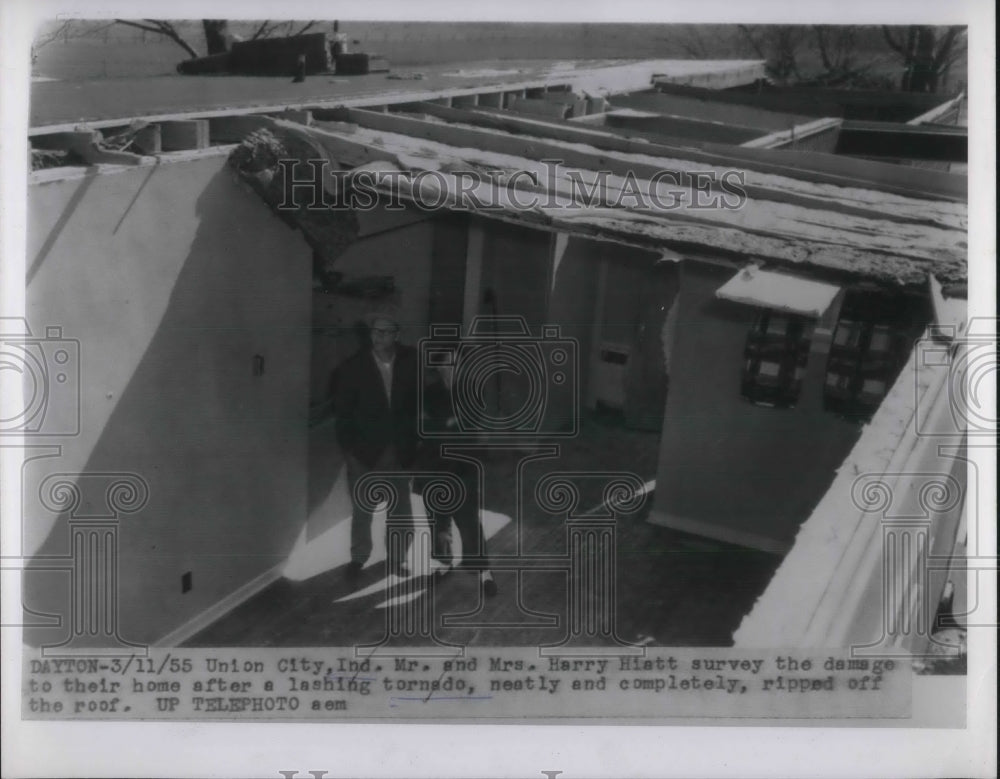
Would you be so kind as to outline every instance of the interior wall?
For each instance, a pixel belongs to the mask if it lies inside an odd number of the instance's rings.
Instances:
[[[554,234],[544,231],[492,220],[482,220],[478,223],[482,230],[482,248],[479,305],[478,312],[481,317],[522,317],[528,335],[538,338],[547,319]],[[492,373],[483,382],[482,391],[488,408],[495,409],[491,414],[500,419],[510,418],[523,409],[531,391],[530,379],[526,374],[503,370]],[[495,331],[488,323],[487,329]]]
[[[592,324],[593,340],[585,372],[588,378],[587,404],[593,408],[598,401],[606,407],[624,409],[627,375],[642,317],[642,294],[653,257],[649,252],[609,242],[591,242],[599,260],[597,274],[600,280],[596,305],[588,317]],[[601,356],[605,348],[609,353],[607,360]],[[611,362],[611,354],[617,355],[617,361]]]
[[[466,280],[469,233],[468,216],[461,213],[451,213],[437,217],[433,222],[434,233],[430,277],[429,321],[433,324],[462,324]]]
[[[336,260],[335,269],[350,278],[365,276],[392,276],[395,294],[390,301],[398,310],[401,321],[400,342],[413,346],[428,333],[431,265],[434,230],[433,221],[422,221],[359,238]],[[379,300],[316,292],[313,296],[313,326],[314,330],[311,387],[311,400],[314,405],[327,401],[331,374],[337,365],[360,347],[358,327],[366,313],[379,305]]]
[[[484,295],[490,290],[493,294],[495,303],[482,302],[481,314],[520,315],[524,317],[532,334],[538,335],[547,313],[553,233],[492,220],[483,220],[481,224],[484,230],[481,285]]]
[[[597,300],[601,257],[606,245],[596,241],[573,237],[562,237],[563,246],[556,249],[557,260],[553,270],[547,323],[559,326],[559,338],[574,344],[575,362],[568,374],[570,381],[563,383],[549,382],[549,418],[545,427],[564,429],[579,419],[578,415],[584,404],[588,389],[593,336],[592,322]]]
[[[604,297],[603,316],[600,324],[601,340],[630,347],[635,337],[641,314],[638,304],[643,283],[648,271],[649,255],[639,250],[613,244],[601,244],[600,258],[607,263],[607,271]]]
[[[106,488],[123,474],[149,496],[117,511],[117,611],[120,636],[132,642],[153,642],[282,562],[306,517],[306,418],[308,406],[311,254],[300,235],[283,224],[225,168],[224,155],[109,172],[88,169],[84,175],[29,186],[27,315],[34,333],[60,325],[62,337],[79,343],[79,433],[45,440],[56,447],[27,462],[23,471],[25,554],[59,570],[25,573],[24,599],[29,610],[69,617],[70,518],[116,515],[115,501]],[[67,512],[44,491],[46,476],[65,473],[81,493],[80,505]],[[51,645],[66,637],[69,621],[63,618],[62,626],[28,631],[28,641]],[[74,413],[76,396],[57,392],[49,400],[62,406],[53,419]],[[190,574],[190,591],[182,592],[183,574]]]
[[[773,551],[788,549],[801,522],[805,520],[833,479],[834,473],[858,438],[861,426],[822,410],[822,393],[829,333],[813,338],[798,405],[788,410],[754,405],[741,398],[740,383],[746,337],[757,313],[755,308],[716,299],[715,292],[736,272],[731,268],[690,261],[683,262],[670,379],[660,451],[652,522]]]

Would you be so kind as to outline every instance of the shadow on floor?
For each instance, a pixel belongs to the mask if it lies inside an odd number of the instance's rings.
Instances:
[[[570,557],[571,541],[566,516],[542,511],[534,493],[540,479],[555,472],[579,475],[578,513],[600,506],[603,482],[614,473],[631,472],[644,481],[655,477],[659,441],[656,435],[626,430],[613,415],[587,416],[577,439],[559,444],[557,455],[523,464],[531,449],[489,452],[483,508],[515,518],[490,540],[499,594],[494,598],[484,598],[477,573],[455,571],[445,576],[407,579],[386,578],[381,563],[367,568],[359,581],[348,583],[342,566],[300,582],[279,580],[194,637],[187,646],[267,647],[342,646],[378,643],[392,632],[394,643],[424,643],[430,640],[463,645],[526,646],[560,643],[566,636],[572,593],[581,591],[581,576],[592,576],[593,567],[560,565]],[[614,625],[621,641],[657,646],[729,646],[734,631],[772,577],[781,557],[698,538],[645,522],[651,498],[636,510],[614,521],[613,575],[603,583],[614,585]],[[585,550],[585,560],[612,559],[608,538]],[[403,611],[415,619],[419,627],[403,635],[391,631]],[[592,599],[578,605],[585,610],[607,600],[609,591],[583,587]],[[546,570],[518,556],[519,540],[521,555],[546,556],[557,563]],[[319,427],[312,436],[321,441],[329,432]],[[322,446],[314,442],[311,452],[322,458]]]

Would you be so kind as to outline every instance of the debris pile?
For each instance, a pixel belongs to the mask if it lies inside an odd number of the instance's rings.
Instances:
[[[312,143],[302,133],[295,133],[276,122],[271,126],[252,131],[230,154],[228,163],[242,181],[249,185],[279,218],[295,229],[300,230],[314,252],[317,275],[333,274],[333,262],[357,239],[359,228],[357,217],[350,208],[336,206],[346,200],[338,188],[344,186],[342,179],[331,173],[341,168],[320,145]],[[291,178],[303,179],[303,173],[294,174],[295,169],[306,170],[317,160],[325,160],[328,166],[323,169],[322,187],[326,195],[317,202],[316,191],[313,187],[291,186]]]

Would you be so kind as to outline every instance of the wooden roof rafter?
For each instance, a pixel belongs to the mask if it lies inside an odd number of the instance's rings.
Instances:
[[[912,287],[924,284],[929,272],[948,284],[965,280],[965,230],[958,219],[929,224],[917,219],[898,221],[876,212],[848,213],[813,202],[808,205],[751,197],[741,209],[703,209],[684,207],[668,210],[614,204],[614,199],[631,185],[623,176],[608,173],[606,180],[611,205],[595,206],[574,202],[575,191],[569,175],[598,176],[592,168],[566,166],[559,176],[551,177],[542,160],[471,146],[450,145],[436,140],[373,129],[352,124],[303,126],[276,120],[275,130],[309,139],[342,167],[352,168],[378,161],[398,174],[376,189],[381,193],[444,209],[472,211],[578,235],[600,236],[650,248],[697,247],[701,252],[761,258],[770,264],[862,278],[894,286]],[[472,182],[462,179],[462,173],[493,168],[497,175]],[[566,145],[557,148],[568,160],[583,161],[601,155],[570,156],[574,150]],[[529,184],[526,174],[510,185],[515,170],[537,173],[539,183]],[[632,184],[649,185],[648,179],[635,178]],[[510,139],[500,139],[511,152]]]

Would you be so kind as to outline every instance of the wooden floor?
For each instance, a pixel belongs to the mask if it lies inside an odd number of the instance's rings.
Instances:
[[[516,564],[517,538],[520,533],[525,553],[568,559],[569,542],[565,516],[547,514],[531,499],[538,479],[555,470],[630,470],[649,480],[655,473],[658,444],[657,436],[624,430],[613,420],[589,419],[580,437],[562,446],[559,458],[537,462],[525,469],[521,490],[524,508],[520,523],[512,521],[490,540],[489,552],[498,564],[494,575],[500,591],[496,598],[485,599],[476,573],[455,571],[443,577],[386,578],[382,563],[366,568],[359,582],[349,583],[341,567],[299,582],[281,579],[188,641],[188,646],[285,647],[369,645],[391,640],[395,644],[435,642],[466,645],[525,646],[560,644],[568,639],[571,590],[579,593],[580,577],[592,576],[594,569],[585,566],[570,570],[500,570]],[[769,581],[780,560],[776,556],[712,542],[646,523],[648,504],[617,520],[614,532],[613,615],[616,637],[605,635],[599,643],[619,641],[657,646],[729,646],[735,629]],[[487,465],[485,509],[516,516],[515,476],[518,454],[507,452],[493,455]],[[600,504],[599,478],[581,486],[581,509]],[[599,602],[580,602],[584,615]],[[596,547],[596,555],[607,555],[607,541]],[[370,588],[369,593],[345,600],[340,599]]]

